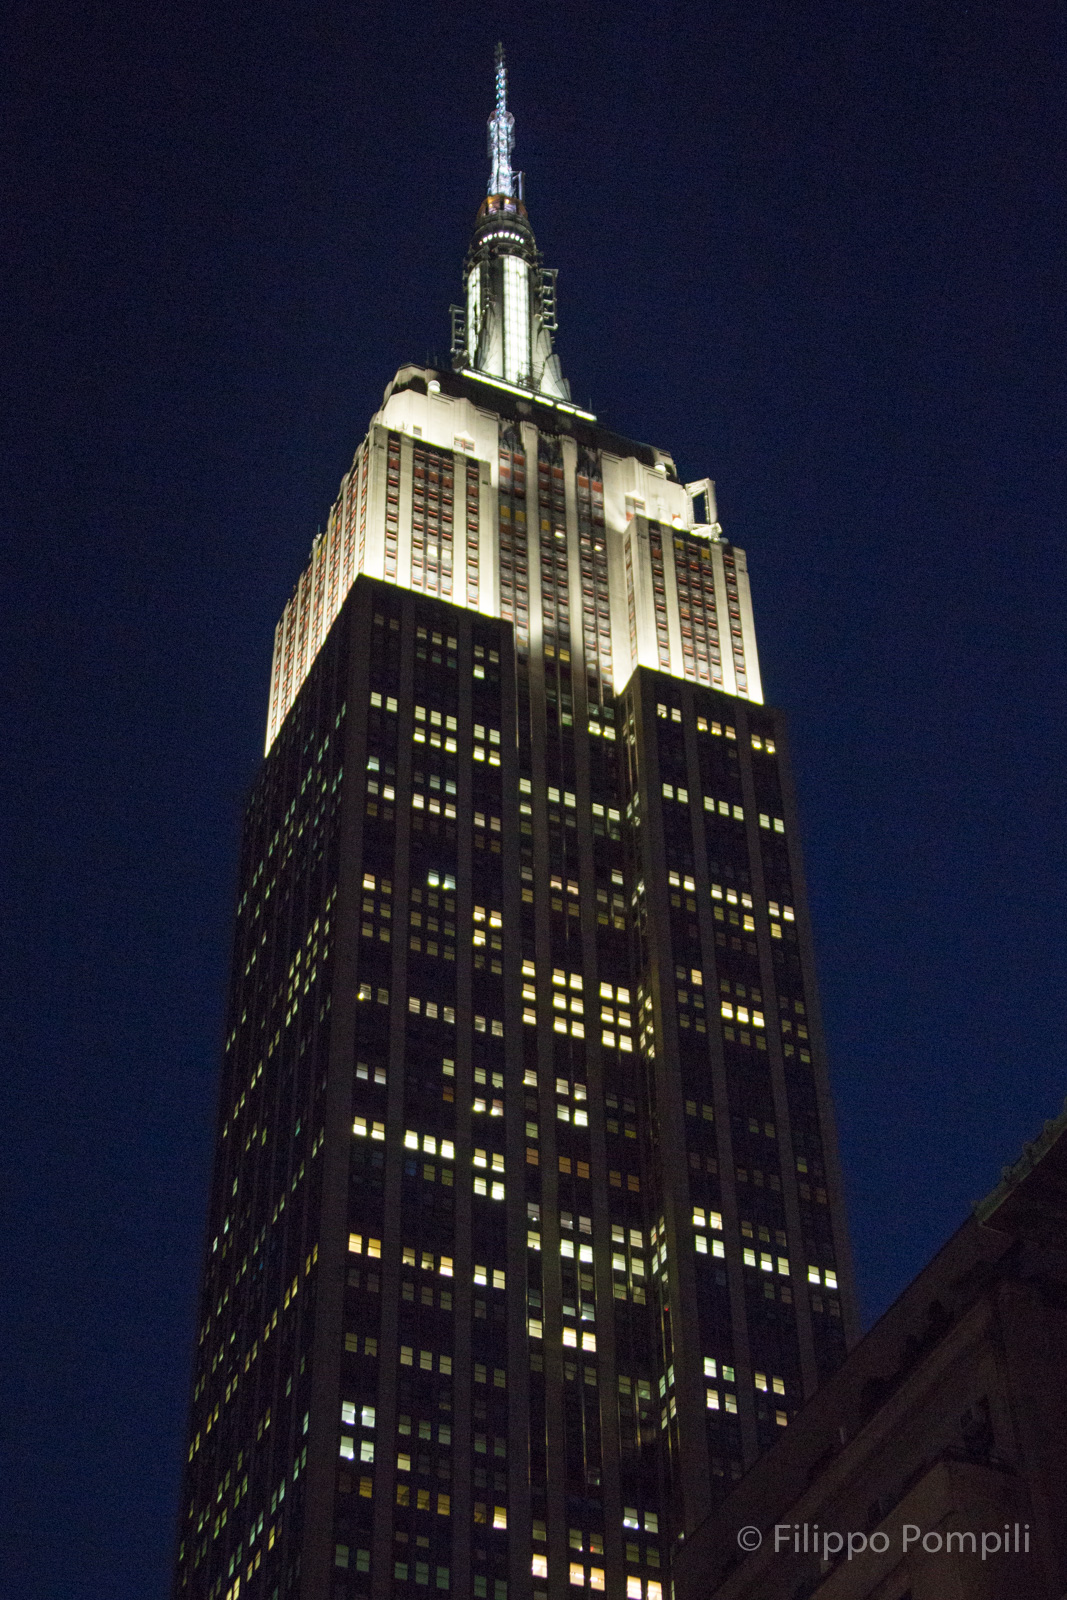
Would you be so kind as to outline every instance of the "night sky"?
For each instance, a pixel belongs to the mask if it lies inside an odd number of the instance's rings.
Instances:
[[[616,430],[672,449],[683,477],[714,476],[726,535],[748,552],[766,691],[790,716],[853,1240],[866,1320],[881,1311],[1063,1100],[1065,852],[1065,210],[1067,54],[1062,6],[1017,0],[710,0],[706,5],[306,5],[15,1],[2,15],[0,192],[4,726],[2,1121],[5,1151],[0,1427],[5,1481],[0,1593],[24,1600],[162,1600],[169,1582],[242,802],[261,760],[273,626],[385,385],[400,363],[448,351],[448,309],[485,179],[493,42],[505,39],[530,213],[547,264],[560,268],[560,353],[576,397]]]

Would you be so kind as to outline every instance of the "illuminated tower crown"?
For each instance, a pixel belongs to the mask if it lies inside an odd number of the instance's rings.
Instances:
[[[570,391],[552,347],[552,336],[556,329],[556,271],[543,268],[524,203],[522,173],[512,171],[511,156],[514,144],[514,117],[507,109],[507,79],[503,45],[496,46],[496,103],[488,124],[488,149],[491,167],[487,196],[480,207],[464,269],[465,304],[452,309],[452,359],[454,370],[481,372],[553,397],[569,399]]]

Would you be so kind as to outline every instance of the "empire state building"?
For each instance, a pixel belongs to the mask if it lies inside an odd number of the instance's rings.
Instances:
[[[588,1589],[622,1600],[670,1600],[672,1555],[843,1357],[857,1324],[786,733],[781,713],[764,704],[745,557],[719,526],[712,480],[681,481],[669,452],[625,438],[572,401],[557,353],[557,275],[543,265],[528,216],[499,51],[487,194],[478,211],[453,320],[451,370],[407,364],[390,380],[276,630],[264,761],[246,810],[174,1595],[182,1600],[417,1600],[433,1591],[486,1600],[562,1600]]]

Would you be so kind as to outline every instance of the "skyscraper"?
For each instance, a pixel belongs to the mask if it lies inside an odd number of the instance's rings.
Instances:
[[[785,729],[762,695],[745,558],[721,533],[710,479],[683,484],[668,453],[621,437],[573,403],[556,354],[556,275],[541,264],[523,197],[501,53],[489,134],[491,170],[452,315],[452,370],[405,365],[389,384],[276,632],[265,759],[246,816],[175,1594],[203,1600],[419,1596],[430,1589],[483,1600],[556,1600],[582,1587],[633,1600],[667,1600],[673,1546],[723,1496],[844,1353],[856,1323]]]

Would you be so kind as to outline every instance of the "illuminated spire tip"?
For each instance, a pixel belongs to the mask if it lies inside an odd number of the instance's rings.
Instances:
[[[496,100],[494,112],[488,123],[488,150],[491,166],[488,194],[514,196],[517,192],[517,175],[511,171],[510,159],[514,144],[514,117],[507,109],[507,76],[503,43],[497,43],[495,55]]]

